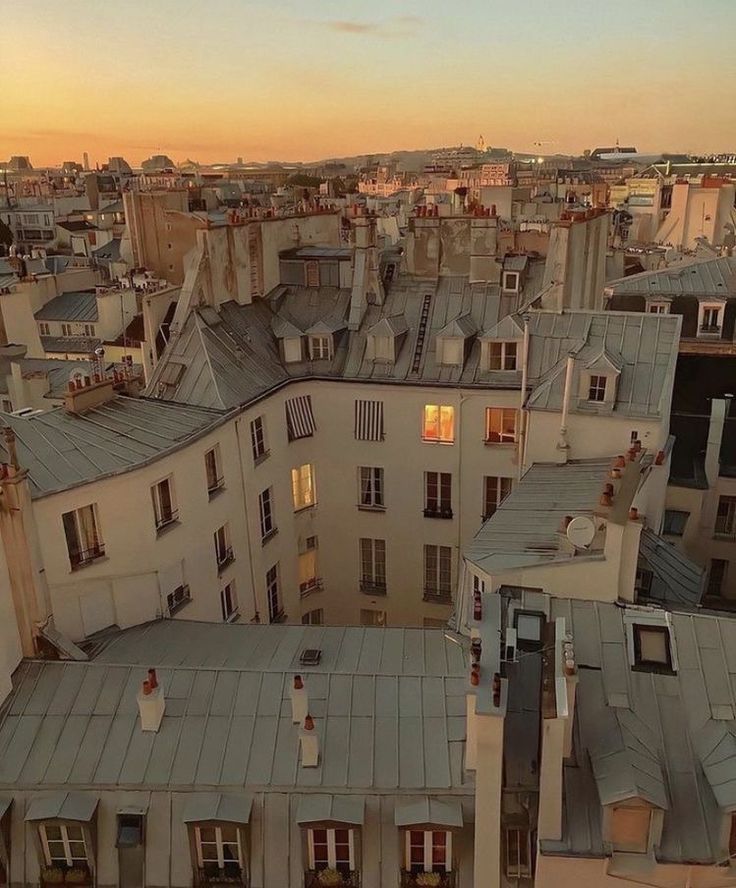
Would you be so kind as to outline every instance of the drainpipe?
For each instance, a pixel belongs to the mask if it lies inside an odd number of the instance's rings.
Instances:
[[[519,435],[518,462],[518,470],[517,477],[519,481],[522,477],[525,458],[525,446],[527,418],[528,411],[525,408],[528,378],[529,328],[529,315],[524,315],[523,319],[524,323],[524,327],[522,351],[522,374],[520,398],[519,420],[520,424]]]
[[[560,456],[560,460],[563,464],[567,462],[570,448],[567,437],[567,423],[571,394],[574,365],[574,355],[569,353],[567,359],[560,431],[560,435],[557,447],[561,452]]]
[[[253,598],[254,614],[254,622],[260,622],[259,615],[252,547],[248,514],[243,455],[240,433],[240,425],[242,417],[238,417],[234,421],[238,455],[239,471],[241,482],[245,527]]]

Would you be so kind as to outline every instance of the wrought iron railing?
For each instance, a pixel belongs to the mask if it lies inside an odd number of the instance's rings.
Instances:
[[[99,543],[90,548],[70,553],[70,561],[73,569],[84,566],[105,555],[105,551],[104,544]]]
[[[209,888],[218,888],[218,886],[248,886],[247,875],[244,870],[237,868],[227,869],[203,868],[199,868],[197,884]]]
[[[304,888],[360,888],[360,871],[342,872],[339,875],[340,881],[332,881],[337,878],[334,871],[318,870],[320,871],[309,870],[305,871]]]

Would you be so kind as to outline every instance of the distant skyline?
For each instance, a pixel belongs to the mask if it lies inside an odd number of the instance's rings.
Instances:
[[[736,58],[730,44],[736,21],[734,0],[709,0],[698,8],[683,0],[528,0],[520,5],[498,0],[463,0],[451,6],[442,0],[376,0],[371,4],[349,0],[211,0],[207,4],[181,0],[129,0],[125,7],[80,0],[73,15],[61,16],[50,0],[36,0],[4,16],[0,74],[0,160],[26,153],[36,167],[80,159],[86,150],[92,165],[119,154],[135,165],[156,152],[170,155],[174,161],[297,161],[474,143],[481,133],[488,144],[544,154],[577,154],[601,145],[634,144],[642,151],[697,152],[736,151],[736,107],[731,94],[736,75]]]

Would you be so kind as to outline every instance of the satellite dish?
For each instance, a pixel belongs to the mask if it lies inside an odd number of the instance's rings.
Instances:
[[[566,532],[567,537],[571,544],[577,549],[583,549],[588,547],[591,543],[595,535],[595,526],[592,520],[586,516],[580,516],[573,519],[568,526]]]

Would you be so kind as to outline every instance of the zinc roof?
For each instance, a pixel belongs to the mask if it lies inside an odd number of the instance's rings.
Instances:
[[[53,298],[35,313],[36,320],[48,320],[86,322],[98,322],[98,316],[97,300],[95,292],[67,292]]]
[[[716,297],[724,298],[736,297],[736,257],[724,257],[705,260],[697,260],[681,265],[677,265],[654,271],[644,272],[607,283],[606,290],[614,295],[658,295],[670,297],[677,296]]]
[[[0,716],[0,794],[7,786],[25,790],[53,784],[57,789],[168,787],[215,790],[299,787],[300,791],[452,792],[473,793],[462,772],[465,731],[466,656],[464,648],[441,630],[199,624],[182,621],[161,621],[122,632],[91,662],[24,661],[14,675],[14,689]],[[320,762],[317,768],[302,768],[299,762],[299,726],[292,723],[289,691],[295,672],[303,674],[320,746]],[[167,703],[159,732],[141,732],[136,694],[150,666],[155,666]],[[322,660],[317,667],[301,667],[298,656],[306,648],[322,649]]]
[[[10,426],[14,430],[19,463],[28,470],[32,496],[35,498],[127,470],[155,458],[195,435],[205,431],[221,420],[221,414],[200,408],[136,398],[118,397],[79,416],[68,412],[62,407],[27,417],[17,417],[0,413],[0,425]],[[0,441],[0,453],[7,462],[4,443]]]

